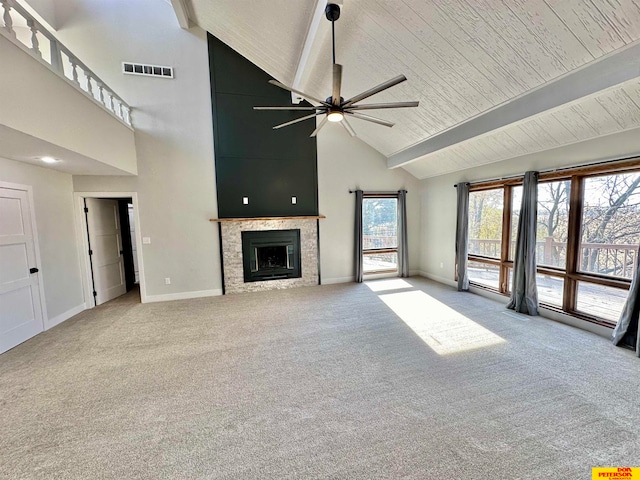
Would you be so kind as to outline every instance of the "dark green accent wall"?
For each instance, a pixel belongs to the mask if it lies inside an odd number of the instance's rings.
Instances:
[[[211,82],[218,211],[219,218],[279,216],[318,215],[317,174],[317,154],[316,139],[308,137],[316,125],[314,118],[309,120],[274,131],[273,126],[308,114],[313,112],[278,112],[254,111],[252,106],[291,105],[291,97],[288,92],[267,83],[273,78],[210,34],[208,38]],[[242,199],[249,196],[249,205],[243,205]],[[297,203],[292,205],[291,196],[297,197]]]

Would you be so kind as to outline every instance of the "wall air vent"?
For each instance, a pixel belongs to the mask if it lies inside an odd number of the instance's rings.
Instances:
[[[127,62],[123,62],[122,65],[124,74],[139,75],[156,77],[167,78],[174,78],[173,72],[173,68],[165,66],[149,65],[139,64]]]

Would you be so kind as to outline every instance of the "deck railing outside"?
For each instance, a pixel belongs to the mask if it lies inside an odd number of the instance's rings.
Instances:
[[[132,128],[131,108],[111,89],[67,48],[61,43],[26,10],[13,0],[0,0],[0,31],[4,36],[47,65],[55,72],[96,102],[128,126]]]
[[[635,271],[636,263],[635,259],[638,251],[638,245],[631,245],[596,243],[581,243],[580,248],[579,267],[582,272],[594,273],[631,279]],[[554,241],[550,236],[543,241],[537,241],[536,246],[537,263],[540,265],[564,267],[566,260],[566,243]],[[496,258],[500,258],[500,253],[501,244],[500,240],[470,239],[469,244],[469,254]],[[515,251],[515,242],[512,242],[511,251]]]

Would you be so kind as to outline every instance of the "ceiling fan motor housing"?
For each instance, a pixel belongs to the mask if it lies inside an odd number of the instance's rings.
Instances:
[[[327,5],[325,9],[325,13],[327,20],[332,21],[332,22],[338,20],[340,16],[340,6],[336,4],[331,3]]]

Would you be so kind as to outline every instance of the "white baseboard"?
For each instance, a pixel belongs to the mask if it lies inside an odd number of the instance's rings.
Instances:
[[[612,328],[603,326],[593,323],[575,318],[567,314],[550,310],[542,306],[539,307],[540,316],[584,330],[588,331],[608,339],[611,339],[612,335]]]
[[[449,286],[457,287],[457,282],[451,279],[449,279],[435,275],[432,274],[424,271],[419,271],[419,275]]]
[[[148,303],[168,301],[189,299],[207,297],[215,296],[219,296],[223,294],[222,289],[214,289],[210,290],[196,291],[186,292],[182,292],[169,294],[151,295],[147,295],[142,303]]]
[[[355,282],[355,277],[353,276],[349,276],[351,277],[344,277],[326,278],[322,278],[321,280],[321,284],[324,285]]]
[[[48,319],[45,323],[45,331],[55,326],[76,315],[87,309],[87,307],[85,303],[77,306],[52,318]]]

